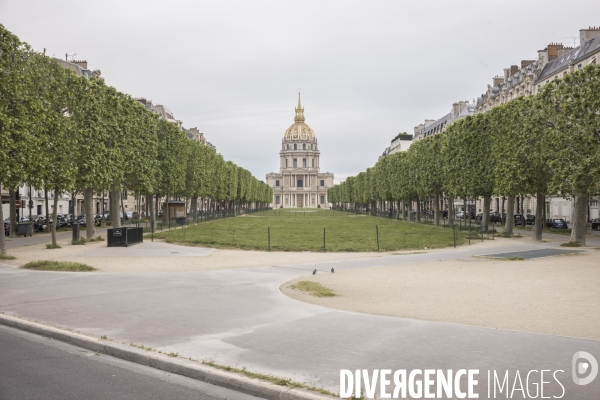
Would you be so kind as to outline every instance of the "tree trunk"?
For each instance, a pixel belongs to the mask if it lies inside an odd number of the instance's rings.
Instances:
[[[572,228],[570,240],[572,242],[576,242],[585,247],[586,243],[587,214],[588,194],[582,194],[580,195],[574,195],[574,207]]]
[[[6,253],[6,241],[4,231],[4,224],[3,226],[3,230],[0,236],[0,255],[5,255]],[[2,209],[1,200],[0,202],[0,219],[3,223],[4,221],[3,208]],[[0,194],[1,192],[2,186],[0,182]]]
[[[17,228],[16,205],[16,191],[11,188],[9,191],[9,209],[10,231],[10,238],[17,238]]]
[[[454,224],[454,206],[453,199],[452,199],[448,196],[447,195],[447,200],[448,218],[448,222],[450,226],[453,226]]]
[[[118,190],[111,190],[109,193],[109,204],[110,202],[109,210],[111,223],[113,228],[121,228],[121,221],[119,213],[119,204],[121,195],[121,191],[117,189]]]
[[[539,188],[536,193],[536,201],[535,220],[533,232],[533,240],[541,242],[542,240],[542,229],[545,222],[543,215],[544,207],[545,200],[544,195]]]
[[[57,218],[57,210],[58,194],[59,190],[60,189],[56,188],[54,189],[53,208],[52,216],[51,233],[52,245],[53,247],[57,246],[56,234]]]
[[[93,239],[95,232],[95,223],[93,205],[93,191],[90,187],[84,190],[84,203],[86,218],[85,217],[86,225],[86,239],[89,240]]]
[[[501,218],[503,226],[506,222],[505,209],[505,198],[503,195],[502,199],[501,210]]]
[[[505,229],[504,232],[506,236],[512,237],[513,233],[514,223],[514,209],[515,197],[513,196],[508,196],[507,199],[507,205]]]
[[[434,222],[436,226],[439,226],[440,222],[440,204],[439,200],[440,196],[437,192],[434,195]]]
[[[50,231],[50,221],[49,206],[48,193],[47,189],[44,189],[45,204],[46,220],[46,233],[49,229]],[[73,215],[73,222],[75,218],[75,215]]]
[[[121,191],[119,196],[121,211],[123,220],[127,219],[126,218],[126,215],[124,207],[123,198],[123,194]]]
[[[150,222],[151,229],[155,229],[156,227],[155,222],[156,224],[155,218],[153,202],[153,195],[151,194],[147,194],[146,197],[146,202],[147,212],[146,217],[149,218]]]
[[[525,227],[525,223],[524,216],[525,213],[524,208],[524,196],[520,196],[520,220],[521,227]]]
[[[154,218],[154,228],[156,231],[157,224],[156,226],[158,215],[160,199],[159,194],[156,194],[156,201],[154,205],[155,209],[155,212],[153,216]]]
[[[489,226],[489,218],[490,210],[491,196],[487,196],[483,198],[483,207],[481,225],[482,232],[488,232]]]
[[[193,195],[191,199],[191,205],[193,220],[195,222],[197,222],[198,211],[197,208],[197,201],[198,197],[197,195]]]

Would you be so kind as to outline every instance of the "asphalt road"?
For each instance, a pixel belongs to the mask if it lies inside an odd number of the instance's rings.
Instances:
[[[219,400],[223,399],[242,400],[257,400],[258,398],[176,375],[131,363],[104,355],[96,355],[90,351],[0,325],[0,399],[5,400],[43,400],[119,399],[160,400],[168,399],[201,400]]]
[[[465,246],[436,252],[346,261],[212,271],[140,274],[90,272],[85,274],[20,270],[16,267],[0,265],[0,311],[10,314],[121,341],[145,345],[165,351],[249,369],[253,371],[283,376],[325,387],[335,392],[339,391],[340,369],[479,369],[479,393],[483,399],[488,382],[487,371],[509,372],[512,380],[518,371],[522,377],[532,370],[564,371],[558,373],[569,399],[596,400],[600,399],[600,377],[587,386],[576,386],[571,378],[571,359],[577,351],[587,351],[600,360],[600,341],[493,329],[365,314],[334,310],[293,300],[278,291],[281,284],[295,277],[311,274],[313,269],[326,274],[334,266],[336,271],[461,258],[490,253],[489,249]],[[514,242],[494,249],[494,253],[551,247],[558,244]],[[562,387],[555,383],[546,387],[545,396],[560,396]],[[181,263],[202,263],[203,257],[181,257]],[[145,253],[133,246],[130,253],[133,262],[136,253]],[[171,245],[176,252],[186,248]]]

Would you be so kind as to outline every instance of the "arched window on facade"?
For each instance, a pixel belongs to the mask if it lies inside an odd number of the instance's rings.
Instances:
[[[302,166],[305,167],[307,166],[306,159],[307,158],[303,158],[302,162]]]
[[[288,143],[287,146],[287,150],[290,150],[290,147]]]
[[[297,144],[294,144],[294,150],[297,150]]]
[[[297,167],[297,159],[294,158],[293,161],[293,167]]]

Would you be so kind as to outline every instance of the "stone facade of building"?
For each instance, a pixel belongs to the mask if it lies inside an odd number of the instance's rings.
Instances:
[[[327,189],[334,185],[334,175],[330,173],[320,173],[320,153],[317,140],[313,130],[305,123],[304,110],[301,104],[299,95],[294,122],[286,131],[282,143],[280,153],[280,173],[268,173],[266,177],[267,184],[273,188],[273,208],[328,208],[332,205],[328,202]]]

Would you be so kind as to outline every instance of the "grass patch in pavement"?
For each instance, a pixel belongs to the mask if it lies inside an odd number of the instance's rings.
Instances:
[[[519,256],[516,256],[512,257],[502,258],[505,260],[518,261],[525,260],[525,258]]]
[[[16,257],[8,254],[2,253],[0,253],[0,260],[12,260],[16,259]]]
[[[296,284],[290,286],[291,288],[307,292],[312,295],[318,297],[334,297],[338,295],[331,290],[331,289],[324,287],[318,283],[314,282],[306,281],[301,281]]]
[[[231,248],[267,251],[270,237],[270,251],[331,251],[340,252],[371,251],[418,250],[449,247],[454,245],[453,230],[446,227],[407,222],[393,219],[354,214],[340,211],[317,209],[278,209],[241,216],[202,222],[182,228],[172,227],[171,231],[154,232],[154,238],[163,239],[168,243],[192,246],[207,246],[219,248]],[[468,230],[456,230],[456,245],[465,244],[467,240]]]
[[[581,244],[577,242],[569,241],[570,242],[563,243],[559,246],[566,247],[580,247],[581,245]]]
[[[58,249],[62,247],[58,245],[54,245],[51,243],[46,243],[46,249]]]
[[[323,388],[308,384],[295,381],[291,379],[253,372],[248,371],[245,367],[240,368],[222,365],[209,360],[203,360],[202,363],[203,364],[222,370],[239,374],[249,378],[256,379],[274,384],[278,386],[282,386],[290,388],[299,388],[323,394],[337,397],[337,395]]]
[[[92,271],[96,269],[85,264],[73,262],[58,261],[46,260],[39,260],[37,261],[32,261],[20,267],[20,268],[27,269],[39,270],[48,271],[68,271],[77,272]]]

